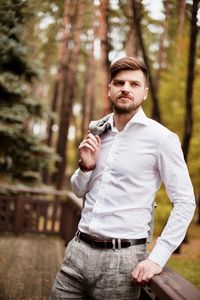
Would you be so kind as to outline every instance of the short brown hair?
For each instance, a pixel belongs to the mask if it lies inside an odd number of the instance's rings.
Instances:
[[[111,80],[115,77],[117,73],[123,70],[141,70],[145,77],[147,83],[148,81],[148,72],[146,67],[144,63],[133,57],[125,57],[120,59],[119,59],[112,64],[110,68],[110,78]]]

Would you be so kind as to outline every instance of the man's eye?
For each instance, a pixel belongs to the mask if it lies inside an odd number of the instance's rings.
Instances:
[[[130,85],[133,87],[139,86],[139,84],[135,82],[134,82]]]
[[[113,85],[118,86],[122,86],[123,84],[123,82],[118,81],[113,83],[115,84]]]

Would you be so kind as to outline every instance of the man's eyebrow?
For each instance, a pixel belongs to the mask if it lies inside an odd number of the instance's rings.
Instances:
[[[115,78],[115,79],[112,80],[114,81],[123,81],[125,80]]]
[[[131,83],[134,83],[141,84],[141,82],[137,80],[132,80],[120,79],[117,78],[113,79],[113,82],[123,82],[127,81]]]

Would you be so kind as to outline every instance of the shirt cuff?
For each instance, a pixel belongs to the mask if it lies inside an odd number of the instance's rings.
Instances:
[[[148,257],[148,259],[152,260],[153,261],[162,267],[166,264],[172,253],[167,249],[162,246],[163,245],[156,244]]]
[[[78,175],[85,178],[85,179],[90,178],[93,171],[92,169],[92,171],[84,172],[79,168],[78,171]]]

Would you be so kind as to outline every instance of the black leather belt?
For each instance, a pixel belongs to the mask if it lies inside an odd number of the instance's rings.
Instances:
[[[107,240],[103,240],[95,237],[93,237],[87,234],[83,233],[78,230],[78,231],[76,234],[77,237],[84,242],[88,244],[94,248],[114,249],[118,249],[125,248],[135,245],[144,244],[146,243],[146,238],[136,239],[119,239],[115,238]]]

